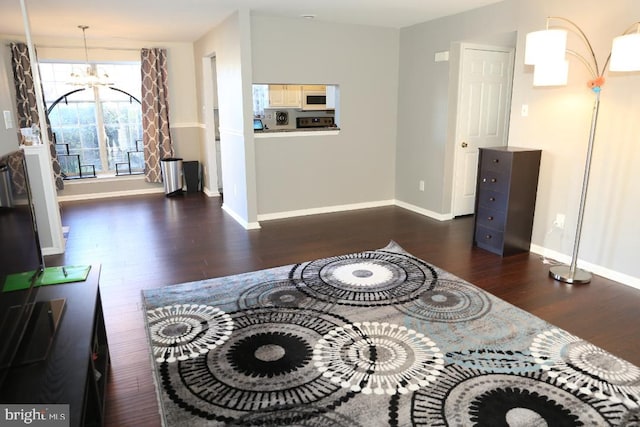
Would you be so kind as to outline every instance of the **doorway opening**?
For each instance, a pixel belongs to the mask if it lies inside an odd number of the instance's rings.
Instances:
[[[221,151],[221,142],[219,116],[218,94],[217,71],[217,65],[215,53],[202,58],[203,74],[203,85],[205,109],[204,119],[205,123],[205,145],[203,150],[206,161],[205,175],[204,180],[209,191],[216,192],[222,196],[223,192]]]

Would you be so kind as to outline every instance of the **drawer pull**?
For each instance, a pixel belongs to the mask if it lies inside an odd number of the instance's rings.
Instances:
[[[493,216],[489,216],[486,218],[490,221],[491,221],[495,218]]]
[[[489,197],[489,200],[490,202],[494,202],[496,200],[495,197]]]
[[[496,178],[492,178],[491,181],[493,183],[497,182],[497,179]]]
[[[497,159],[493,159],[494,164],[495,163],[499,163],[499,159],[495,158]]]
[[[487,234],[485,237],[485,239],[489,240],[493,237],[491,235]]]

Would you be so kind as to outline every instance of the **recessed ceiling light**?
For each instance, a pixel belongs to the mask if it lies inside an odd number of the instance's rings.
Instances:
[[[311,20],[315,18],[317,16],[313,14],[304,14],[300,16],[302,17],[302,18]]]

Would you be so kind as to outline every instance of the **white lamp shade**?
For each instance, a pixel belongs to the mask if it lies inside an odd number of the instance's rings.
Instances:
[[[543,62],[535,65],[533,76],[533,86],[559,86],[566,85],[568,80],[568,67],[569,63],[566,59],[561,61],[553,62]]]
[[[524,63],[530,65],[536,65],[543,62],[559,63],[565,59],[567,39],[567,31],[558,29],[549,29],[526,34],[525,53],[525,58]]]
[[[626,72],[631,71],[640,71],[640,33],[634,33],[614,38],[612,48],[611,55],[610,70]]]

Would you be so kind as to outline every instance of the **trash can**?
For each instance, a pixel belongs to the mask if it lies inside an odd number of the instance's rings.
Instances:
[[[0,165],[0,207],[4,207],[9,208],[13,207],[13,198],[11,180],[9,167],[5,164]]]
[[[183,161],[184,180],[186,185],[186,191],[189,193],[199,192],[201,190],[200,183],[200,169],[198,161]]]
[[[168,196],[174,195],[182,193],[183,183],[183,177],[182,173],[183,169],[183,158],[165,158],[161,160],[161,169],[163,180],[165,195]]]

